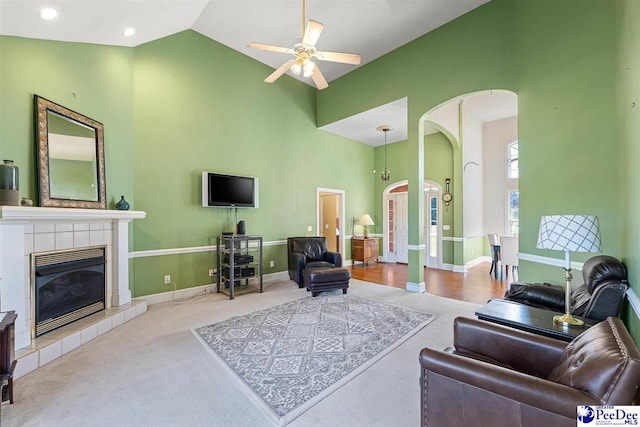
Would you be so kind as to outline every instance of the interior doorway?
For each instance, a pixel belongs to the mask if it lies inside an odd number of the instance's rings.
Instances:
[[[344,200],[345,194],[344,190],[340,190],[323,188],[317,188],[317,235],[322,236],[326,238],[328,250],[341,253],[344,259],[345,236],[344,223]]]
[[[383,262],[398,263],[408,263],[408,185],[406,180],[392,184],[385,189],[383,201],[383,214],[384,218],[383,235]],[[424,237],[425,251],[424,266],[434,268],[442,268],[442,256],[441,219],[442,215],[440,199],[441,187],[433,181],[425,180],[424,185],[425,194],[424,199]]]

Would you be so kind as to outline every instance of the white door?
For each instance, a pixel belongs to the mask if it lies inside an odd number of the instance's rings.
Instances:
[[[404,263],[408,263],[408,193],[398,193],[396,196],[396,208],[394,213],[394,217],[396,222],[396,231],[394,234],[394,238],[396,254],[396,262]]]
[[[424,211],[425,215],[424,222],[424,240],[426,249],[425,252],[425,267],[439,268],[439,231],[440,227],[439,202],[439,192],[437,191],[427,191],[424,198],[425,204]]]

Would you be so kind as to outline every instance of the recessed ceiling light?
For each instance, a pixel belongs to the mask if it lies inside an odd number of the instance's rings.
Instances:
[[[135,29],[130,27],[124,30],[124,35],[127,36],[131,36],[135,34]]]
[[[41,19],[48,20],[54,19],[57,15],[58,13],[55,9],[51,8],[44,8],[39,12],[39,16]]]

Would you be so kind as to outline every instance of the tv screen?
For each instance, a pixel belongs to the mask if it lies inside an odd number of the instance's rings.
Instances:
[[[202,202],[204,207],[235,207],[254,208],[258,207],[258,179],[254,177],[237,176],[204,171],[202,174]]]

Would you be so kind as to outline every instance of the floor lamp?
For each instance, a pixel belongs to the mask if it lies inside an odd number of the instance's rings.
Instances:
[[[601,252],[601,243],[598,220],[596,216],[578,215],[553,215],[541,217],[538,239],[536,247],[540,249],[563,250],[565,254],[565,271],[564,278],[566,283],[565,294],[565,315],[554,316],[553,321],[564,326],[582,326],[584,322],[571,316],[571,279],[572,281],[570,252],[583,252],[594,253]]]

